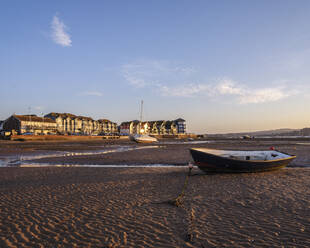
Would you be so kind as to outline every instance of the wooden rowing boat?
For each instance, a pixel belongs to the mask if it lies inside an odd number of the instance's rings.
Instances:
[[[202,170],[208,172],[255,172],[268,171],[277,169],[282,168],[288,165],[296,156],[292,155],[273,150],[259,151],[239,151],[219,150],[203,148],[191,148],[190,151],[196,165]]]

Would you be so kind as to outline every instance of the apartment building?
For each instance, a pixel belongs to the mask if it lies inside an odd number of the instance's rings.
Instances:
[[[35,115],[13,115],[6,119],[3,123],[3,130],[5,131],[9,131],[14,132],[21,135],[24,134],[56,134],[57,131],[56,126],[56,122],[53,120],[49,118],[45,117],[39,117]]]
[[[129,121],[121,123],[120,128],[120,133],[123,134],[135,134],[139,133],[144,134],[163,135],[170,134],[174,135],[179,134],[185,134],[186,132],[186,120],[180,118],[172,121],[158,120],[160,121],[149,121],[141,122],[136,120],[132,121]]]
[[[111,122],[110,120],[106,119],[93,120],[91,117],[82,116],[78,116],[70,113],[58,113],[53,112],[44,116],[52,119],[56,121],[57,127],[57,131],[62,134],[85,135],[97,135],[114,134],[118,132],[117,123]]]

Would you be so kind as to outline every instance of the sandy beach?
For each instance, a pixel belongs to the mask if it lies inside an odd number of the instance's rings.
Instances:
[[[231,149],[263,149],[276,144],[281,150],[299,155],[292,167],[266,173],[220,174],[207,175],[195,168],[189,179],[182,205],[178,207],[169,204],[169,200],[175,199],[182,190],[188,171],[187,167],[131,168],[48,167],[38,168],[0,167],[0,247],[310,247],[310,168],[302,166],[309,165],[308,145],[299,145],[294,141],[266,141],[262,142],[234,141],[221,141],[216,143],[159,144],[156,148],[141,149],[107,154],[44,158],[38,162],[56,164],[144,164],[186,164],[191,159],[188,151],[189,147],[207,147]],[[119,146],[118,140],[104,143],[96,142],[86,143],[14,143],[4,142],[0,144],[0,156],[23,154],[39,154],[43,151],[64,150],[68,151],[99,150],[103,147]],[[129,142],[121,145],[138,146]]]
[[[167,204],[167,200],[174,199],[181,191],[187,171],[185,168],[1,168],[0,179],[1,183],[0,200],[0,247],[7,247],[310,247],[310,224],[309,207],[310,169],[296,169],[290,168],[268,173],[242,174],[206,175],[197,170],[189,180],[189,184],[186,190],[183,207],[177,207]],[[187,240],[189,234],[193,235],[192,241]]]

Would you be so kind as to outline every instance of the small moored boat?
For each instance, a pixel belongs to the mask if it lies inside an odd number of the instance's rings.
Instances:
[[[296,156],[288,154],[273,150],[259,151],[237,151],[221,150],[202,148],[191,148],[190,151],[196,165],[202,170],[208,172],[257,172],[273,170],[281,168],[287,166]]]
[[[132,139],[138,143],[151,143],[159,141],[154,137],[152,137],[148,135],[144,135],[136,134],[137,135],[133,135],[132,138]]]
[[[147,129],[148,129],[147,124],[146,123],[143,127],[142,124],[143,124],[142,122],[143,104],[143,99],[141,102],[140,119],[138,130],[138,133],[130,136],[130,140],[134,141],[138,143],[151,143],[159,141],[154,137],[148,135]]]

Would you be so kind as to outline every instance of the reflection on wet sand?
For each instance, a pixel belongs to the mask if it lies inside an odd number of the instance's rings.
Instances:
[[[159,167],[164,168],[171,168],[176,167],[176,165],[162,164],[154,164],[134,165],[125,165],[127,164],[119,165],[95,165],[97,164],[92,165],[88,165],[70,164],[62,164],[36,163],[29,163],[25,162],[25,163],[19,165],[19,167],[24,167],[22,168],[29,167],[80,167],[99,168],[142,168],[151,167],[155,168]],[[186,168],[189,166],[185,165],[180,165],[177,167],[182,167]]]
[[[204,148],[234,150],[265,150],[272,146],[279,151],[295,155],[298,157],[288,166],[293,167],[309,167],[310,163],[310,158],[307,141],[290,139],[282,140],[242,140],[238,139],[218,140],[185,140],[163,139],[154,145],[146,145],[138,144],[128,141],[115,140],[111,141],[67,142],[4,142],[0,143],[0,167],[10,167],[28,165],[44,166],[49,165],[53,166],[57,165],[68,166],[99,166],[103,165],[107,166],[111,165],[115,166],[126,165],[134,166],[137,165],[141,166],[158,165],[176,165],[180,166],[188,164],[192,159],[189,152],[189,148]]]
[[[1,167],[12,166],[17,166],[24,167],[28,165],[32,164],[32,167],[37,166],[46,166],[49,164],[40,163],[27,163],[27,161],[39,160],[40,159],[46,158],[67,157],[81,156],[98,155],[112,153],[129,151],[136,150],[144,149],[159,148],[159,146],[137,146],[133,147],[127,146],[121,146],[121,147],[105,149],[104,150],[88,151],[71,152],[63,151],[50,152],[42,154],[30,155],[24,155],[7,157],[2,159],[0,159],[0,165]],[[65,164],[61,166],[65,167]],[[87,166],[91,167],[91,164]]]

